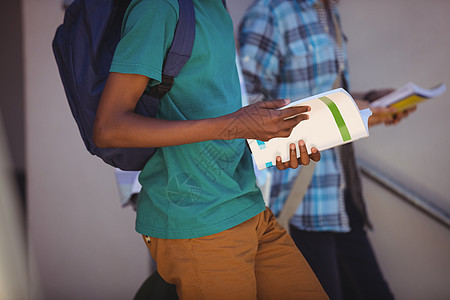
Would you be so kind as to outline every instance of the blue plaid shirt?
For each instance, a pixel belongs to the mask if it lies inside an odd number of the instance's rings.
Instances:
[[[340,53],[336,51],[337,43],[333,36],[336,31],[331,28],[329,19],[321,20],[319,12],[322,2],[317,0],[261,0],[253,3],[243,18],[239,36],[241,62],[250,102],[283,98],[300,99],[332,89],[334,84],[340,73],[348,83],[348,71],[345,44],[344,42]],[[346,232],[350,230],[348,218],[345,209],[343,194],[345,187],[343,172],[337,151],[333,149],[321,151],[321,159],[317,164],[311,183],[300,206],[291,220],[291,224],[302,230]],[[281,172],[275,168],[270,168],[272,175],[272,184],[270,206],[275,214],[279,213],[288,195],[298,173],[299,169],[289,169]],[[336,8],[332,2],[331,9],[334,15],[338,17]]]

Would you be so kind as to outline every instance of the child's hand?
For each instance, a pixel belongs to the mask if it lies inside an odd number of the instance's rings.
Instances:
[[[295,126],[305,119],[306,121],[309,117],[306,112],[310,111],[310,106],[296,106],[280,110],[278,109],[286,105],[290,102],[289,99],[279,99],[281,100],[261,101],[244,107],[232,114],[231,113],[233,127],[230,127],[238,134],[234,138],[258,139],[264,142],[276,137],[288,137]]]
[[[306,146],[303,140],[300,140],[298,143],[300,152],[300,156],[298,159],[296,153],[296,148],[294,144],[290,144],[290,161],[286,162],[282,162],[280,155],[276,159],[276,165],[279,170],[284,170],[290,168],[296,169],[300,165],[308,165],[311,159],[316,162],[320,160],[321,155],[317,148],[314,147],[310,149],[312,153],[309,156],[307,152]]]
[[[399,110],[393,107],[379,108],[375,108],[370,106],[370,102],[374,101],[394,91],[394,89],[390,88],[376,90],[366,93],[365,100],[355,99],[355,101],[359,109],[364,109],[370,107],[372,114],[369,119],[368,125],[371,127],[379,124],[392,125],[398,124],[401,120],[405,118],[412,112],[416,110],[416,106],[414,106],[405,110]]]
[[[393,124],[395,117],[399,112],[396,108],[375,108],[371,107],[372,114],[369,118],[369,122],[368,123],[369,127],[371,127],[379,124],[383,124],[383,123],[387,125],[389,124]]]
[[[383,123],[386,125],[394,125],[398,124],[401,120],[405,118],[411,113],[416,110],[416,106],[401,111],[395,108],[371,108],[372,112],[372,116],[369,119],[369,127]]]

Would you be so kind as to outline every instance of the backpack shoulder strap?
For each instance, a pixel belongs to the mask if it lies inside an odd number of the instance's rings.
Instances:
[[[191,55],[195,37],[195,12],[192,0],[179,0],[179,18],[176,27],[172,44],[168,52],[164,65],[161,83],[150,91],[150,95],[160,99],[171,89],[174,79],[189,59]]]
[[[179,19],[176,27],[173,41],[168,53],[164,67],[163,74],[170,76],[176,77],[184,65],[190,58],[195,38],[195,12],[192,0],[180,0],[179,3]]]

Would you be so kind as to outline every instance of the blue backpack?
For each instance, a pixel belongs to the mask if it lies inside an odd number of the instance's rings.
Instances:
[[[115,50],[121,36],[121,28],[124,14],[131,0],[76,0],[66,9],[63,24],[58,27],[52,44],[54,54],[70,108],[86,147],[90,153],[99,157],[108,164],[126,171],[133,171],[142,170],[148,160],[154,152],[155,148],[97,148],[92,139],[93,127],[98,104],[107,79]],[[137,104],[135,112],[148,117],[156,117],[159,100],[171,89],[175,78],[190,57],[195,37],[195,15],[192,0],[180,0],[179,5],[179,18],[175,32],[173,41],[164,64],[161,84],[154,87],[143,94]]]

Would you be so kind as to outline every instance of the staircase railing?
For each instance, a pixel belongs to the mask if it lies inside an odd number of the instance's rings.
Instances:
[[[450,229],[450,214],[441,208],[427,200],[412,192],[391,178],[390,178],[362,160],[358,158],[358,164],[361,170],[361,173],[366,177],[397,196],[404,201],[409,204],[416,208],[436,221],[443,225],[448,229]]]

